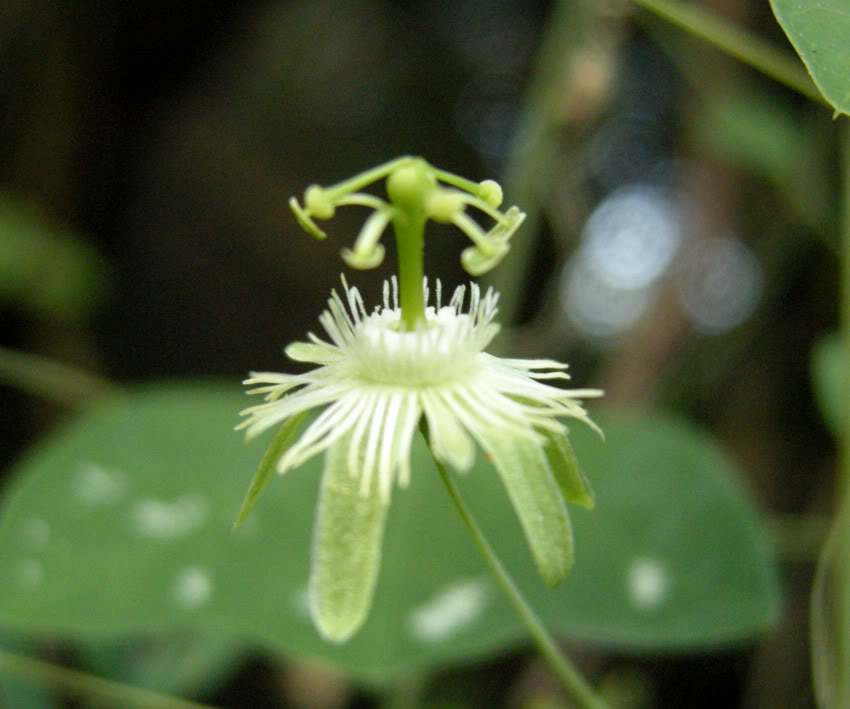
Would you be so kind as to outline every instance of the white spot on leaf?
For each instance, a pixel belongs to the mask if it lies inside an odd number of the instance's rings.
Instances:
[[[21,522],[20,529],[23,542],[29,547],[33,549],[40,549],[47,545],[50,535],[50,531],[48,523],[42,518],[37,516],[33,516]]]
[[[666,567],[656,559],[645,557],[639,557],[632,560],[627,569],[626,582],[628,596],[634,606],[643,611],[647,611],[655,609],[662,605],[668,598],[671,585],[670,575]]]
[[[412,632],[418,640],[431,643],[445,641],[471,624],[483,611],[487,600],[488,588],[484,581],[475,579],[448,586],[438,593],[429,601],[412,612],[409,620]]]
[[[204,523],[208,515],[208,505],[198,494],[188,494],[169,502],[152,498],[144,498],[134,503],[130,512],[130,525],[140,535],[162,540],[173,539],[194,531]]]
[[[33,589],[42,583],[44,575],[43,565],[35,559],[29,558],[19,559],[16,565],[14,573],[15,579],[19,587],[26,590]]]
[[[82,465],[72,482],[72,493],[77,500],[88,505],[107,505],[116,503],[126,490],[126,481],[124,476],[120,473],[109,471],[94,463],[89,462]]]
[[[297,614],[305,618],[310,617],[310,610],[309,591],[307,587],[303,587],[295,591],[293,598],[293,607]]]
[[[197,608],[209,602],[213,591],[213,584],[210,574],[199,567],[185,567],[179,573],[174,586],[174,597],[179,606],[186,608]]]

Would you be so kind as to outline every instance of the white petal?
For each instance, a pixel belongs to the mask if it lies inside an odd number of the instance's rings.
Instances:
[[[422,396],[422,402],[428,424],[428,429],[432,449],[437,458],[449,464],[459,471],[464,471],[470,468],[474,459],[474,446],[472,441],[451,411],[446,405],[440,396],[432,392],[425,392]]]
[[[400,420],[399,415],[402,402],[403,394],[399,392],[394,392],[390,396],[384,418],[383,429],[381,433],[381,440],[378,464],[379,491],[383,499],[389,500],[392,481],[392,474],[396,465],[396,459],[395,455],[398,447],[399,429]]]
[[[408,393],[405,399],[400,416],[402,420],[397,438],[398,452],[397,456],[400,463],[400,467],[398,475],[400,487],[406,488],[410,481],[410,458],[412,443],[422,412],[418,397],[412,393]]]
[[[319,364],[326,364],[338,361],[345,356],[343,351],[338,347],[323,343],[318,344],[314,343],[296,342],[289,345],[285,348],[285,353],[291,360],[302,362],[309,362]]]
[[[364,396],[364,410],[353,431],[351,444],[348,451],[348,456],[347,463],[350,475],[355,478],[362,475],[363,463],[363,448],[361,443],[367,427],[373,415],[374,409],[377,402],[377,394],[373,391],[369,391]]]
[[[515,510],[519,517],[531,551],[544,582],[551,587],[557,585],[567,574],[573,562],[573,541],[571,527],[564,500],[540,445],[496,435],[486,438],[485,447],[502,479]]]
[[[344,642],[363,624],[370,608],[378,575],[387,507],[373,487],[364,496],[360,492],[358,482],[351,477],[348,471],[346,449],[351,440],[345,438],[330,448],[326,457],[315,524],[309,588],[309,607],[315,623],[324,637],[338,643]]]
[[[327,387],[310,391],[302,390],[291,395],[280,401],[246,410],[243,414],[250,412],[253,417],[246,431],[246,438],[251,439],[276,424],[297,413],[324,405],[338,398],[345,390],[341,387]],[[259,411],[260,415],[256,415],[255,411]]]
[[[298,466],[310,458],[326,449],[342,436],[349,432],[363,408],[365,403],[361,398],[350,395],[339,400],[325,410],[307,429],[298,440],[279,461],[278,472],[284,474],[287,470]]]
[[[382,437],[382,431],[385,421],[385,413],[388,402],[386,394],[382,393],[377,396],[376,404],[373,411],[369,435],[364,454],[363,470],[361,472],[361,491],[364,495],[368,493],[373,481],[375,470],[375,466],[381,444],[385,442]],[[387,446],[392,442],[386,441]]]

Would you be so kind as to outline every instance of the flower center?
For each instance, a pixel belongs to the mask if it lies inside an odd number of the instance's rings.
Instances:
[[[387,309],[364,318],[355,327],[354,339],[350,344],[352,375],[366,382],[396,386],[417,387],[438,385],[469,376],[470,370],[475,368],[477,356],[481,351],[474,335],[474,323],[470,315],[457,313],[453,307],[446,306],[437,311],[432,307],[426,308],[426,318],[417,329],[410,331],[403,330],[399,310]]]

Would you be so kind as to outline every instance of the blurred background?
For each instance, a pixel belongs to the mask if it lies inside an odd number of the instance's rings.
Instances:
[[[781,561],[784,607],[778,627],[752,642],[710,653],[635,656],[585,649],[587,665],[644,698],[632,706],[810,706],[811,698],[806,612],[814,565],[830,509],[835,445],[816,405],[808,364],[814,343],[837,326],[836,123],[828,112],[624,2],[314,0],[275,2],[133,4],[109,0],[1,0],[0,5],[0,346],[63,362],[119,384],[180,376],[241,379],[248,370],[284,370],[283,346],[311,330],[343,268],[338,249],[351,245],[364,217],[357,209],[340,210],[320,243],[298,229],[286,201],[314,182],[328,184],[401,154],[421,155],[436,166],[475,179],[496,178],[528,216],[509,257],[488,279],[500,289],[505,330],[496,347],[515,356],[545,356],[570,361],[576,385],[604,388],[606,407],[672,410],[707,428],[743,471],[743,482],[766,515]],[[374,706],[370,693],[258,653],[235,666],[204,699],[221,706]],[[529,706],[551,683],[532,655],[519,652],[471,667],[444,672],[435,706]],[[0,384],[3,468],[75,410],[14,385],[6,374]],[[766,2],[707,0],[702,5],[780,46],[788,46]],[[450,287],[468,280],[459,265],[462,235],[435,227],[426,247],[426,269]],[[369,303],[396,266],[390,241],[386,263],[376,271],[348,274]],[[73,654],[58,645],[52,656],[73,662]]]

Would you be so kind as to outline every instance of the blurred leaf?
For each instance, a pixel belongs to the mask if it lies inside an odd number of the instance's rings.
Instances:
[[[771,0],[771,5],[778,21],[807,68],[819,90],[838,112],[850,114],[850,35],[850,10],[846,0]]]
[[[7,196],[0,195],[0,303],[19,304],[41,316],[72,320],[88,316],[102,299],[107,280],[107,266],[93,248],[74,235],[55,226],[35,212]]]
[[[61,402],[74,407],[82,407],[112,393],[115,386],[94,374],[71,367],[55,360],[37,355],[33,353],[15,350],[0,346],[0,382],[11,385],[15,388],[57,403]]]
[[[367,680],[497,652],[527,641],[525,632],[487,574],[421,443],[414,450],[414,477],[409,491],[394,490],[385,539],[384,558],[372,613],[361,632],[343,647],[321,641],[306,612],[306,583],[320,461],[316,458],[274,483],[240,529],[229,532],[246,484],[262,452],[262,445],[246,446],[232,429],[245,396],[206,384],[148,388],[107,403],[51,436],[16,466],[0,515],[0,624],[21,629],[107,639],[126,634],[181,629],[263,645],[280,652],[323,659]],[[576,541],[576,566],[557,591],[550,591],[538,580],[517,519],[492,467],[482,457],[459,484],[506,562],[547,624],[574,637],[632,648],[676,650],[728,643],[763,630],[778,611],[775,573],[753,506],[736,482],[734,469],[706,435],[663,417],[599,417],[608,441],[577,425],[571,439],[598,496],[595,512],[571,507]]]
[[[695,112],[695,129],[705,148],[723,157],[734,164],[755,174],[781,184],[790,180],[799,163],[800,153],[804,146],[799,123],[786,105],[772,96],[750,90],[712,95],[711,100],[705,103],[707,110]]]
[[[19,678],[0,670],[0,706],[18,709],[53,709],[61,706],[53,690],[47,685],[38,683],[30,678]],[[25,638],[3,632],[0,636],[0,646],[3,650],[23,655],[32,655],[32,644]]]
[[[714,92],[704,103],[705,109],[694,111],[690,123],[701,149],[718,156],[735,167],[772,183],[780,192],[780,198],[806,226],[825,237],[832,237],[835,231],[834,220],[835,198],[828,187],[834,143],[830,141],[830,148],[824,151],[821,139],[823,132],[819,115],[802,115],[787,102],[759,89],[753,84],[742,89]]]
[[[194,696],[213,691],[226,679],[245,653],[245,646],[219,635],[204,635],[196,633],[172,633],[137,639],[84,643],[76,648],[82,658],[85,669],[93,674],[130,685],[155,690],[167,695]]]
[[[845,407],[841,397],[844,390],[844,373],[846,369],[843,348],[840,337],[836,332],[823,337],[818,341],[813,349],[811,363],[811,369],[815,398],[825,421],[836,437],[840,431],[842,412]]]

